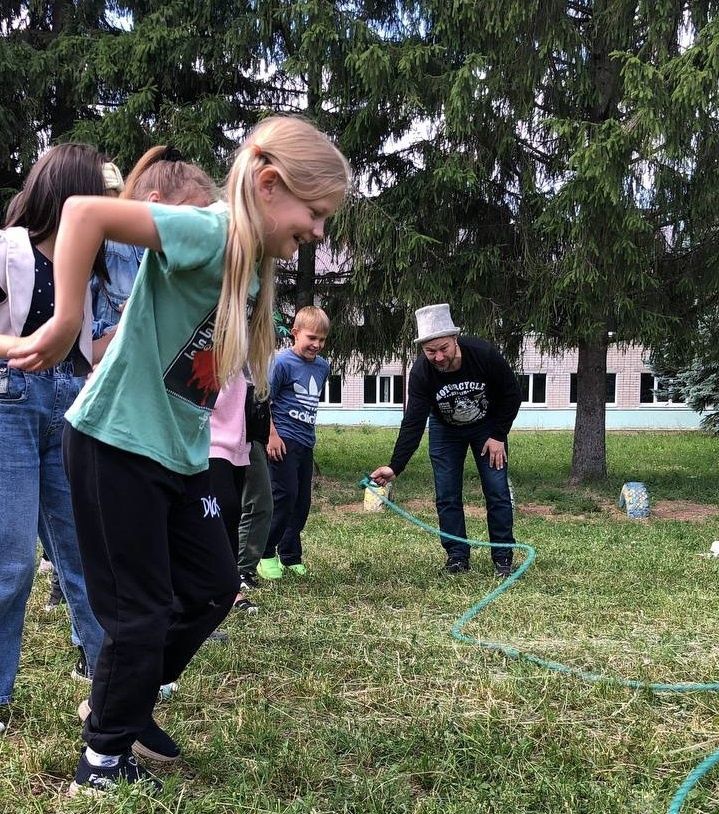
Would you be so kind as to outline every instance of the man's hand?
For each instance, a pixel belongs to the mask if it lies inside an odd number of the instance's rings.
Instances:
[[[388,466],[381,466],[373,471],[370,476],[371,479],[380,486],[384,486],[388,483],[395,479],[396,476],[393,470]]]
[[[275,432],[270,434],[267,446],[266,446],[268,458],[271,460],[282,461],[286,452],[286,447],[284,442],[280,436]]]
[[[37,330],[27,337],[19,338],[15,344],[9,349],[7,355],[10,360],[10,366],[33,372],[45,370],[64,360],[72,348],[80,330],[80,325],[71,323],[60,323],[54,315]]]
[[[490,468],[502,469],[507,461],[506,449],[504,443],[490,437],[485,443],[482,449],[481,455],[489,454],[489,464]]]

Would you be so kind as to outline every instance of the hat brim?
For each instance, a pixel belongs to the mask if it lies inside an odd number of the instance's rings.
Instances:
[[[428,341],[439,338],[449,336],[456,336],[461,332],[461,328],[455,327],[455,328],[432,333],[422,337],[418,337],[414,339],[414,344],[422,344]]]

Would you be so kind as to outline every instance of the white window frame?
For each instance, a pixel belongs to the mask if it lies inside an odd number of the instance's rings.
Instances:
[[[340,400],[337,402],[329,402],[329,394],[330,380],[333,374],[330,374],[325,382],[322,393],[322,397],[318,401],[318,407],[334,407],[342,405],[344,396],[343,380],[340,378]]]
[[[528,401],[522,401],[522,406],[546,406],[547,387],[548,379],[547,373],[543,371],[537,371],[529,373],[523,371],[520,375],[529,376],[528,395]],[[543,375],[545,378],[545,396],[544,401],[533,401],[534,387],[534,375]]]
[[[668,406],[681,407],[686,407],[686,402],[675,401],[670,398],[663,400],[657,400],[657,396],[656,391],[659,385],[660,377],[651,374],[651,371],[642,371],[640,374],[640,399],[639,404],[640,408],[664,407]],[[641,377],[644,375],[652,375],[653,381],[652,392],[652,402],[645,402],[641,401]]]
[[[395,377],[402,377],[404,380],[403,374],[395,373],[379,373],[381,374],[366,375],[363,379],[363,406],[372,407],[393,408],[402,408],[404,399],[404,392],[400,393],[401,397],[399,401],[395,401]],[[371,378],[375,378],[375,402],[368,402],[364,401],[364,392],[365,380]],[[381,394],[380,384],[382,379],[389,379],[389,401],[380,401],[380,392]]]

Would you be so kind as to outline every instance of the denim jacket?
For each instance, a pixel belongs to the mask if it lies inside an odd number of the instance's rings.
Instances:
[[[121,314],[120,307],[129,298],[145,249],[141,247],[119,243],[115,241],[107,241],[105,247],[105,260],[110,279],[110,283],[104,284],[95,276],[91,281],[93,321],[93,339],[98,339],[110,328],[118,324]]]
[[[35,279],[35,259],[27,230],[23,227],[12,227],[0,231],[0,334],[21,336],[30,309]],[[79,341],[79,348],[83,356],[90,366],[92,365],[92,305],[89,285],[85,296],[83,318]]]

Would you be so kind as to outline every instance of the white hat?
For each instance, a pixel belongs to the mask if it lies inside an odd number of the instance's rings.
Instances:
[[[413,341],[420,344],[440,337],[458,335],[461,329],[453,324],[448,303],[441,303],[420,308],[415,311],[418,337]]]

